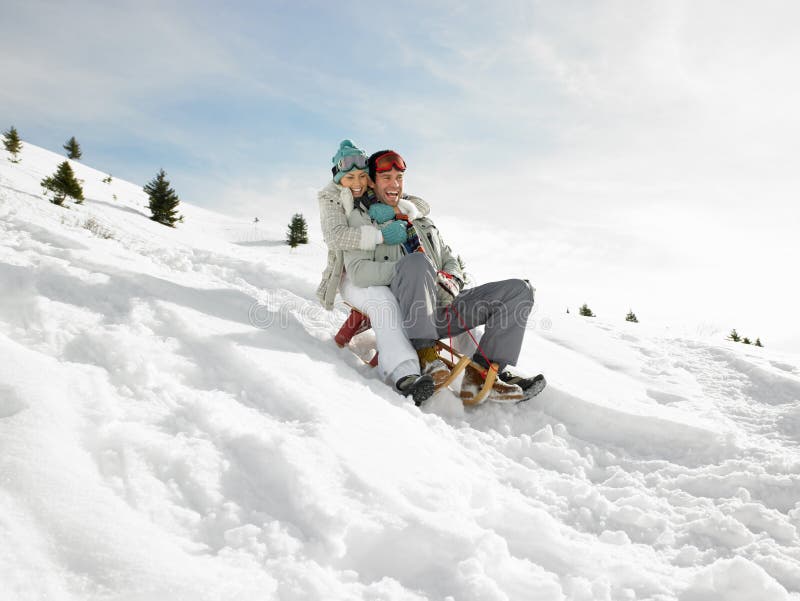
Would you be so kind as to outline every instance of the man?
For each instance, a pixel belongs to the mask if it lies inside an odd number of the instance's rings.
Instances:
[[[460,394],[462,400],[468,401],[476,396],[483,385],[485,371],[493,361],[499,365],[499,376],[488,396],[491,401],[516,402],[537,394],[545,386],[544,377],[522,378],[507,371],[505,366],[517,364],[526,325],[533,303],[533,290],[527,280],[513,279],[487,284],[463,291],[463,275],[456,257],[444,242],[432,221],[426,217],[409,220],[396,209],[402,194],[406,163],[399,154],[390,150],[375,152],[368,160],[368,169],[373,193],[347,217],[352,228],[373,222],[386,223],[394,219],[406,220],[408,237],[405,243],[391,246],[382,244],[370,251],[353,250],[344,252],[345,269],[356,286],[389,285],[400,306],[404,331],[419,355],[424,374],[432,374],[437,384],[443,382],[448,373],[436,354],[434,341],[485,324],[485,332],[473,360],[484,368],[483,373],[471,366],[466,369]]]

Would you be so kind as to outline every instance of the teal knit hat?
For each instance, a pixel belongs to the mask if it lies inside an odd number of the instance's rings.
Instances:
[[[351,140],[346,139],[341,142],[338,151],[332,159],[333,167],[332,166],[333,179],[335,183],[339,184],[343,176],[348,172],[354,169],[366,169],[367,165],[367,157],[365,152],[354,145]],[[347,157],[353,157],[353,159],[346,161],[342,161]]]

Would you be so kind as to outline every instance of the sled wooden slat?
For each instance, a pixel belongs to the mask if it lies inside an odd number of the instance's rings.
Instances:
[[[471,399],[462,399],[463,405],[473,406],[482,403],[488,395],[494,385],[498,372],[498,364],[492,363],[491,367],[487,370],[481,365],[473,361],[467,356],[455,350],[450,346],[440,341],[436,341],[436,347],[440,354],[440,359],[451,368],[451,374],[446,381],[444,386],[449,386],[462,371],[469,365],[480,372],[486,371],[485,383],[476,396]],[[445,355],[445,353],[458,357],[458,361],[454,362]]]
[[[484,385],[475,397],[471,399],[462,399],[463,404],[468,406],[477,405],[483,402],[491,390],[495,382],[498,371],[498,364],[492,363],[491,367],[487,370]]]
[[[449,366],[451,369],[451,373],[445,381],[442,386],[445,387],[449,387],[458,376],[471,362],[469,358],[463,355],[458,362],[454,364]]]

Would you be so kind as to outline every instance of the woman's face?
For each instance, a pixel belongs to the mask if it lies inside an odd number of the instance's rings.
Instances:
[[[340,185],[350,189],[354,198],[363,195],[366,191],[368,183],[368,173],[364,170],[354,169],[344,174],[340,181]]]

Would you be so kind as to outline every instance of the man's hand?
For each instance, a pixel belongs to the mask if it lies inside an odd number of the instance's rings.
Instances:
[[[464,281],[459,277],[453,274],[440,270],[436,273],[442,278],[452,281],[457,287],[458,293],[462,290],[464,286]]]
[[[395,215],[394,208],[380,202],[376,202],[369,207],[368,211],[369,217],[379,224],[381,224],[394,219]]]
[[[437,298],[439,306],[449,306],[458,295],[463,287],[463,282],[458,278],[441,270],[437,272]]]
[[[391,222],[381,229],[385,245],[391,245],[401,244],[407,240],[407,231],[405,223],[401,221],[396,220]],[[371,205],[370,210],[377,205]],[[387,205],[380,205],[390,209]]]

